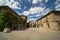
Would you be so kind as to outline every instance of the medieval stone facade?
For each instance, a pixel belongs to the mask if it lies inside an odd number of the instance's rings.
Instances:
[[[35,27],[35,23],[33,21],[29,21],[28,23],[29,27]]]
[[[12,29],[22,29],[26,28],[27,24],[27,17],[25,16],[21,16],[19,15],[10,8],[11,7],[5,6],[0,6],[0,14],[4,12],[5,11],[9,12],[8,13],[7,17],[11,20],[8,22],[9,27]]]
[[[37,20],[37,27],[41,27],[46,29],[59,30],[60,30],[60,11],[52,10],[54,11],[52,11],[48,13],[44,16],[41,18]]]

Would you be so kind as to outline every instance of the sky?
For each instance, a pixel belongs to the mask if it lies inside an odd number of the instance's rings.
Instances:
[[[46,14],[53,10],[57,10],[60,11],[60,0],[0,0],[0,6],[7,6],[7,5],[19,15],[23,15],[27,16],[27,22],[32,21],[30,20],[35,21],[42,17]]]

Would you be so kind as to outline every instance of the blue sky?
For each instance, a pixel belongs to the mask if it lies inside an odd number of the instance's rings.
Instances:
[[[22,15],[23,15],[27,16],[27,20],[30,21],[30,20],[35,21],[43,16],[48,13],[50,12],[48,11],[56,10],[60,11],[60,0],[0,0],[0,6],[3,6],[1,5],[6,6],[7,5],[14,10],[17,14]]]

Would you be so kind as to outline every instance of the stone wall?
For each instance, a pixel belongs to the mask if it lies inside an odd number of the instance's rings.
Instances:
[[[38,22],[37,26],[38,25],[41,27],[45,29],[58,30],[60,30],[60,14],[58,13],[50,13],[50,14],[37,21]],[[42,27],[42,26],[43,26],[44,27]]]
[[[40,19],[37,23],[37,27],[42,27],[42,24]]]
[[[49,22],[50,29],[55,30],[59,30],[60,28],[59,24],[56,22]]]
[[[35,23],[33,21],[29,21],[28,25],[30,26],[28,27],[34,27]]]

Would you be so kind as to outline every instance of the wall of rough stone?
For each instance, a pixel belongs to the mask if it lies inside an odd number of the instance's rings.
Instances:
[[[50,14],[37,21],[37,25],[41,27],[45,29],[58,30],[60,30],[60,14],[58,13],[50,13]],[[44,27],[42,27],[42,26],[43,26]]]

